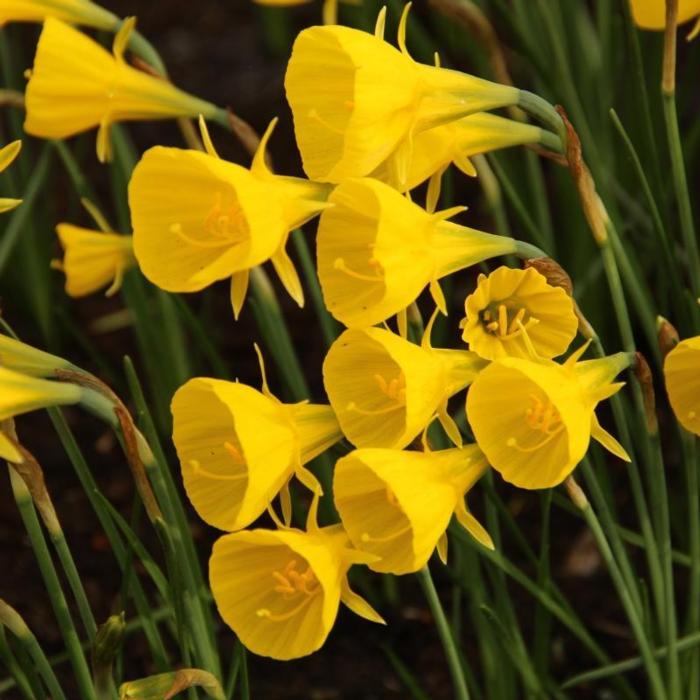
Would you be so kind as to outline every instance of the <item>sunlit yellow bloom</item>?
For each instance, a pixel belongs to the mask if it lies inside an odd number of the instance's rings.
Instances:
[[[447,399],[471,383],[486,363],[472,352],[424,347],[414,344],[387,330],[373,328],[346,330],[332,345],[323,364],[324,385],[343,432],[352,443],[359,447],[404,448],[423,430],[437,414],[456,441],[461,440],[446,411]]]
[[[58,369],[68,369],[74,367],[67,360],[45,352],[4,334],[0,333],[0,366],[22,374],[37,377],[52,377]]]
[[[338,18],[338,4],[339,0],[323,0],[322,15],[324,25],[333,25],[337,24]],[[297,6],[307,4],[313,0],[253,0],[257,4],[267,6],[283,7],[292,6]],[[361,0],[342,0],[349,4],[360,4]]]
[[[21,141],[17,140],[0,149],[0,174],[12,163],[19,153],[21,149]],[[0,213],[4,213],[13,209],[21,203],[22,199],[0,198]]]
[[[570,474],[586,453],[591,437],[621,459],[630,460],[620,444],[599,425],[595,412],[596,404],[618,392],[624,383],[613,383],[615,376],[630,364],[632,358],[625,352],[599,359],[578,362],[586,344],[560,365],[550,360],[536,361],[511,357],[496,360],[478,375],[467,394],[467,416],[475,438],[491,465],[510,483],[526,489],[550,488],[557,485]]]
[[[285,250],[289,232],[310,219],[326,206],[329,187],[300,178],[274,175],[265,164],[266,145],[274,125],[273,121],[262,141],[250,169],[219,159],[205,132],[209,153],[172,148],[156,147],[149,149],[135,168],[129,187],[129,201],[134,231],[134,250],[141,270],[154,284],[168,291],[185,292],[198,291],[218,280],[233,277],[232,300],[236,316],[243,303],[250,268],[270,259],[290,295],[300,304],[304,304],[302,288],[293,265]]]
[[[540,127],[483,112],[479,112],[450,123],[415,134],[413,142],[412,156],[406,176],[405,182],[399,182],[396,171],[391,169],[388,163],[384,163],[371,175],[398,189],[413,189],[432,176],[441,174],[452,163],[464,173],[471,176],[476,175],[476,171],[470,160],[471,156],[512,146],[539,142],[543,137],[543,131]]]
[[[219,612],[247,649],[257,654],[285,660],[308,655],[323,645],[335,621],[341,601],[358,614],[372,621],[384,622],[370,605],[348,587],[347,573],[352,563],[366,562],[369,557],[351,549],[349,539],[340,525],[305,531],[295,529],[244,531],[223,536],[215,544],[210,563],[210,583]]]
[[[666,0],[630,0],[634,21],[640,28],[650,30],[664,30],[666,23]],[[682,24],[700,16],[700,0],[678,0],[678,25]],[[700,28],[700,20],[692,30],[689,39],[697,35]]]
[[[678,420],[685,429],[694,434],[700,435],[700,335],[682,341],[672,350],[667,354],[664,364],[664,373],[667,391],[672,408]]]
[[[486,459],[474,444],[460,448],[425,453],[384,449],[358,449],[336,462],[333,491],[335,503],[347,532],[354,545],[381,558],[368,566],[375,571],[400,575],[417,571],[425,565],[445,532],[454,512],[460,522],[476,539],[489,548],[494,548],[491,539],[484,529],[466,509],[464,497],[488,467]]]
[[[185,488],[189,498],[200,516],[209,523],[223,530],[235,531],[249,525],[264,511],[280,490],[295,475],[311,489],[319,488],[314,478],[302,465],[323,452],[341,437],[340,429],[330,406],[305,403],[283,404],[264,387],[263,393],[243,384],[208,378],[196,378],[189,381],[175,393],[172,403],[174,424],[173,438],[181,464]]]
[[[24,126],[27,133],[44,138],[65,138],[99,126],[96,151],[101,162],[108,161],[111,155],[110,128],[112,123],[128,120],[158,119],[202,115],[209,119],[218,111],[215,106],[179,90],[169,82],[136,69],[126,63],[123,54],[134,24],[133,18],[125,22],[115,37],[112,55],[86,35],[57,19],[49,18],[45,23],[38,44],[33,68],[26,92],[26,106],[27,114]]]
[[[491,360],[507,356],[531,358],[533,352],[541,358],[550,359],[565,353],[576,334],[578,322],[574,312],[573,301],[563,288],[550,286],[545,277],[532,268],[523,270],[501,266],[488,275],[480,274],[476,289],[465,301],[466,318],[463,322],[463,340],[469,344],[470,349],[482,357]]]
[[[464,209],[460,207],[430,214],[387,185],[372,178],[346,180],[335,188],[328,201],[333,205],[322,212],[317,238],[318,270],[325,303],[331,314],[345,325],[351,327],[371,326],[404,309],[413,302],[428,284],[438,307],[446,313],[445,302],[438,283],[440,278],[492,257],[519,251],[522,244],[510,238],[489,234],[450,222],[445,220]]]
[[[66,276],[66,293],[72,297],[80,297],[88,295],[108,285],[107,296],[111,296],[120,289],[124,272],[136,264],[133,252],[132,237],[113,233],[107,233],[83,228],[64,223],[57,226],[56,231],[65,253],[63,261],[60,265]]]
[[[42,22],[48,18],[54,18],[70,23],[84,25],[107,30],[113,30],[119,23],[119,18],[111,12],[88,0],[1,0],[0,5],[0,25],[9,22],[17,21],[26,22]]]
[[[377,35],[342,26],[318,26],[305,29],[297,35],[285,77],[286,94],[293,113],[296,137],[306,174],[312,179],[338,183],[347,178],[369,175],[389,157],[400,181],[404,181],[410,162],[414,135],[473,113],[517,103],[519,91],[515,88],[496,84],[456,71],[417,63],[409,56],[405,46],[406,12],[399,28],[399,51],[383,40],[383,13],[379,17]]]

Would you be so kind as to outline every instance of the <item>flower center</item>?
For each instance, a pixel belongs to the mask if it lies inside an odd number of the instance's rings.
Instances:
[[[374,257],[370,257],[367,261],[367,265],[370,271],[370,274],[354,270],[347,265],[342,257],[337,257],[333,263],[333,268],[359,280],[374,283],[383,282],[384,278],[382,267],[380,262]]]
[[[534,318],[525,307],[511,307],[503,303],[496,305],[495,303],[490,305],[480,313],[480,319],[487,333],[495,336],[502,340],[511,340],[522,334],[527,334],[527,328],[538,323],[538,319]]]
[[[319,582],[311,568],[308,564],[303,573],[298,570],[299,562],[292,557],[281,571],[276,570],[271,573],[274,581],[273,590],[284,602],[293,601],[297,602],[291,609],[276,614],[265,608],[261,608],[256,611],[257,616],[274,621],[284,621],[296,615],[313,600],[316,595],[322,590]]]
[[[377,374],[373,375],[373,379],[382,395],[388,399],[385,406],[377,409],[361,409],[354,402],[350,402],[347,406],[347,410],[370,416],[381,415],[395,411],[402,408],[406,405],[406,380],[403,371],[399,371],[397,376],[388,380],[381,374]]]
[[[195,475],[222,481],[236,481],[247,478],[247,470],[241,473],[231,474],[224,474],[212,472],[201,466],[200,460],[190,459],[189,463]],[[247,463],[241,448],[237,443],[227,441],[223,443],[224,449],[228,452],[232,459],[235,466],[240,467],[246,467]]]
[[[411,529],[410,523],[408,523],[387,534],[376,537],[372,536],[366,531],[361,534],[360,538],[363,543],[386,543],[396,539]],[[385,497],[387,502],[392,506],[398,508],[400,507],[397,497],[391,488],[387,484],[385,487]]]
[[[531,445],[521,445],[515,437],[508,438],[506,445],[522,452],[533,452],[540,449],[554,439],[565,427],[560,415],[554,404],[548,399],[544,401],[532,393],[530,397],[530,405],[524,412],[525,421],[527,425],[535,435],[535,442]]]

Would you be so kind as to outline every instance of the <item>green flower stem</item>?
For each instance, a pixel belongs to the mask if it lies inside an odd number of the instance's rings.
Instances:
[[[690,580],[688,594],[686,631],[690,633],[697,631],[700,627],[700,482],[698,472],[700,465],[698,461],[697,444],[696,437],[681,429],[684,464],[686,472],[686,486],[688,498],[688,509],[690,552]],[[693,648],[688,665],[687,697],[700,697],[700,649]],[[680,640],[677,648],[680,649]]]
[[[69,654],[80,696],[84,700],[96,700],[91,674],[63,592],[29,492],[24,482],[14,469],[10,469],[10,477],[12,490],[39,566],[67,650]]]
[[[34,700],[42,694],[43,690],[35,668],[24,655],[19,662],[9,645],[4,626],[0,625],[0,661],[9,672],[12,685],[0,682],[0,696],[10,688],[16,686],[26,700]]]
[[[469,695],[458,649],[434,585],[428,566],[424,566],[417,575],[436,624],[452,677],[456,700],[469,700]]]
[[[561,118],[552,105],[538,95],[528,91],[520,90],[519,92],[517,105],[526,112],[550,128],[553,132],[559,136],[560,142],[560,149],[552,149],[555,150],[561,150],[561,144],[566,144],[566,130]]]

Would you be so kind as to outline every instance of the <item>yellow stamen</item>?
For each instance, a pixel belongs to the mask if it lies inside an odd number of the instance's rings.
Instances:
[[[333,265],[334,269],[344,272],[350,276],[363,281],[373,282],[375,283],[383,281],[383,277],[381,274],[372,276],[358,272],[349,268],[346,264],[343,258],[340,257],[335,259]],[[368,265],[373,268],[378,266],[378,261],[371,257],[368,261]]]
[[[238,481],[247,478],[247,473],[237,474],[229,475],[231,474],[223,474],[211,472],[202,467],[198,460],[190,459],[189,463],[195,475],[215,480],[226,481]]]
[[[273,587],[274,592],[280,594],[283,600],[288,601],[303,595],[302,600],[290,610],[275,615],[268,608],[261,608],[256,611],[257,616],[274,621],[285,621],[297,615],[304,607],[308,605],[321,590],[318,580],[309,565],[302,574],[296,569],[298,562],[292,558],[286,565],[282,571],[272,571],[272,577],[276,583]]]

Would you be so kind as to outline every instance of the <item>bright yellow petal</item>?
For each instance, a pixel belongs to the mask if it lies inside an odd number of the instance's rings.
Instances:
[[[24,413],[51,406],[73,404],[78,403],[82,397],[82,389],[74,384],[46,380],[26,375],[0,366],[0,420],[5,420]]]
[[[4,171],[15,159],[18,155],[21,149],[22,143],[20,140],[16,140],[0,149],[0,172]]]
[[[665,27],[665,17],[666,9],[665,0],[630,0],[631,4],[634,21],[641,29],[658,30],[663,30]],[[679,0],[678,5],[678,23],[681,24],[700,15],[700,0]]]
[[[700,435],[700,336],[696,336],[680,342],[666,357],[664,364],[664,374],[668,396],[673,410],[678,420],[685,429],[696,435]]]

